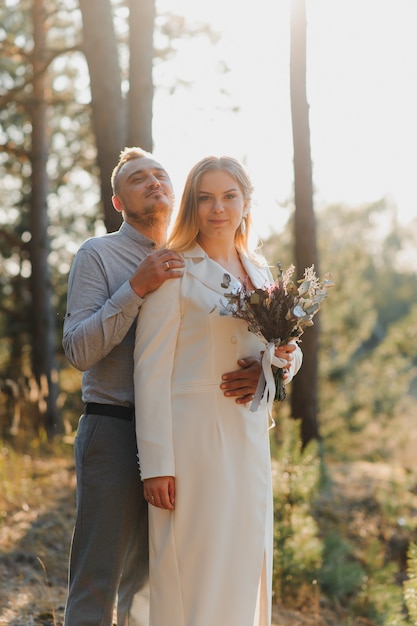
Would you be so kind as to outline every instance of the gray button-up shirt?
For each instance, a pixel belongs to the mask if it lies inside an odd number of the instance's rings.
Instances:
[[[118,232],[88,239],[83,243],[74,258],[69,276],[67,308],[63,331],[63,345],[66,356],[73,366],[82,371],[82,402],[93,402],[132,406],[134,401],[133,384],[133,356],[136,321],[143,299],[137,296],[130,285],[129,280],[141,261],[157,247],[155,243],[124,222]]]

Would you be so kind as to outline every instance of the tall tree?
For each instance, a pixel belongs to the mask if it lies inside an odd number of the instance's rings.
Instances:
[[[120,225],[120,214],[114,211],[111,200],[110,176],[120,150],[127,144],[138,145],[147,150],[152,150],[152,119],[153,87],[152,72],[154,52],[153,47],[153,36],[155,16],[155,0],[129,0],[129,67],[128,71],[129,83],[126,99],[123,94],[122,87],[123,73],[118,60],[118,42],[114,26],[112,0],[79,0],[83,21],[83,48],[87,61],[90,75],[92,115],[97,151],[97,161],[100,172],[101,196],[105,218],[105,224],[108,231],[116,230]]]
[[[108,231],[113,231],[119,228],[121,221],[120,214],[115,211],[112,205],[110,179],[112,170],[117,160],[120,150],[124,147],[126,134],[126,125],[125,104],[122,93],[122,75],[119,61],[117,40],[113,22],[112,5],[110,0],[79,0],[83,23],[83,50],[88,64],[90,79],[92,118],[94,131],[96,139],[97,161],[100,173],[101,198],[104,211],[104,221]]]
[[[153,147],[152,132],[152,111],[154,89],[152,72],[154,53],[153,38],[155,19],[155,0],[129,0],[129,82],[128,105],[128,131],[127,136],[129,145],[139,146],[151,152]]]
[[[63,284],[62,275],[65,270],[65,255],[70,262],[70,251],[66,251],[66,243],[74,240],[69,232],[60,241],[51,239],[62,226],[64,213],[56,206],[60,187],[64,185],[68,200],[69,173],[83,154],[88,161],[88,150],[81,150],[85,145],[79,134],[75,141],[73,132],[78,125],[88,133],[88,124],[83,123],[83,105],[76,101],[68,58],[74,49],[76,23],[72,11],[75,0],[66,0],[65,4],[55,0],[8,0],[0,5],[0,34],[3,54],[0,63],[0,123],[4,140],[0,147],[0,165],[2,172],[0,191],[2,214],[0,229],[0,325],[1,376],[19,384],[18,402],[23,414],[50,436],[62,430],[62,416],[58,398],[58,378],[57,365],[61,357],[58,350],[60,330],[56,328],[59,312],[55,310]],[[68,212],[68,221],[74,222],[74,214]],[[29,425],[22,420],[22,427]]]
[[[33,30],[33,43],[32,60],[33,74],[31,110],[32,140],[30,159],[32,168],[31,181],[32,190],[31,199],[31,240],[30,244],[31,278],[33,341],[33,370],[38,389],[38,404],[48,436],[62,430],[62,425],[57,405],[58,389],[58,380],[56,360],[56,331],[52,292],[51,276],[48,259],[49,250],[47,200],[48,184],[46,166],[48,158],[46,85],[46,76],[45,71],[48,63],[46,53],[46,26],[44,0],[33,0],[32,8]]]
[[[309,112],[306,89],[306,0],[292,0],[291,9],[290,89],[294,155],[294,185],[295,207],[294,225],[295,235],[295,257],[297,272],[303,272],[305,268],[314,264],[318,273],[318,259],[315,217],[313,205],[313,187],[310,143]],[[304,447],[311,439],[319,437],[317,412],[318,359],[319,326],[317,321],[303,337],[303,365],[292,384],[291,406],[293,418],[301,419],[302,440]]]

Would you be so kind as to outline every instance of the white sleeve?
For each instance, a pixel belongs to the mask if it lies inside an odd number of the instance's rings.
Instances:
[[[180,294],[181,278],[168,279],[157,290],[146,296],[138,318],[134,355],[134,385],[137,441],[141,479],[159,476],[175,476],[175,467],[173,446],[171,382],[181,316],[180,311]]]

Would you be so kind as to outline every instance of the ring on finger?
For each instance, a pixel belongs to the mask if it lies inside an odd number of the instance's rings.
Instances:
[[[169,261],[165,261],[164,264],[166,268],[167,271],[168,269],[169,271],[170,267]]]

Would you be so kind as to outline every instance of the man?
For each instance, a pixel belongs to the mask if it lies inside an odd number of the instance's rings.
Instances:
[[[172,184],[166,171],[151,155],[138,148],[124,148],[112,175],[113,205],[123,216],[123,223],[118,232],[89,239],[82,244],[74,259],[69,278],[67,311],[64,324],[63,343],[66,356],[75,367],[83,371],[82,396],[85,407],[79,423],[75,444],[75,454],[77,481],[77,512],[71,549],[69,575],[69,591],[65,615],[65,626],[111,626],[114,607],[117,599],[117,626],[133,626],[139,624],[134,615],[134,597],[144,586],[148,575],[147,508],[140,481],[134,425],[133,354],[136,318],[146,295],[156,289],[166,280],[177,279],[182,275],[183,260],[172,251],[163,248],[173,208],[174,197]],[[238,363],[240,369],[224,375],[220,384],[225,394],[241,404],[253,398],[260,371],[259,363],[253,359],[244,359]]]

